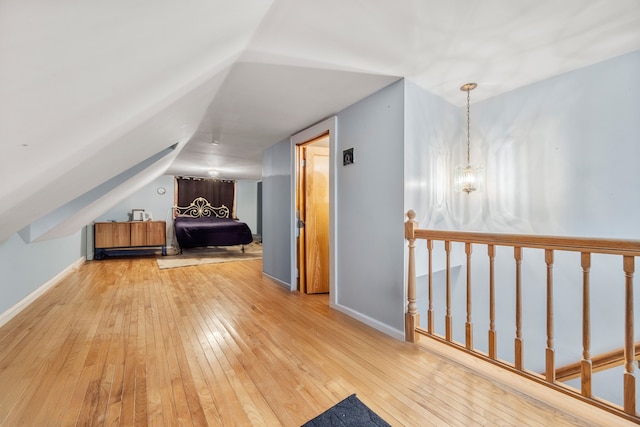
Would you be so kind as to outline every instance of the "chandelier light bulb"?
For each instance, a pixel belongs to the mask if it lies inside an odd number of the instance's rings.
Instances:
[[[477,83],[468,83],[461,86],[459,90],[467,92],[467,155],[466,159],[467,161],[465,165],[459,165],[455,168],[454,177],[454,187],[455,191],[469,194],[474,191],[481,189],[482,183],[482,168],[471,165],[470,150],[470,91],[477,87]]]

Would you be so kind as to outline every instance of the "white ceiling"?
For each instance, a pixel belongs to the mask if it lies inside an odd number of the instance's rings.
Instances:
[[[333,114],[403,76],[458,106],[465,102],[459,86],[472,80],[479,84],[471,100],[475,102],[551,76],[640,49],[640,0],[293,0],[113,0],[0,0],[0,181],[0,238],[95,188],[177,143],[171,166],[157,174],[204,175],[212,167],[219,169],[223,178],[260,179],[262,150]]]
[[[480,84],[471,99],[475,102],[574,69],[640,48],[640,2],[636,0],[573,0],[551,1],[529,0],[452,1],[430,0],[397,1],[383,0],[276,0],[257,26],[250,42],[234,65],[193,139],[179,155],[169,171],[176,174],[203,175],[213,167],[229,178],[261,178],[260,160],[263,149],[355,102],[400,77],[405,77],[454,104],[461,105],[467,100],[458,87],[471,80]],[[212,147],[211,140],[220,140],[220,145]]]

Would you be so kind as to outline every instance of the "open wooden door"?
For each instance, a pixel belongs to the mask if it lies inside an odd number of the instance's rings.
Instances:
[[[328,293],[330,285],[329,278],[329,148],[310,143],[299,147],[298,204],[299,238],[298,247],[299,289],[306,293]]]

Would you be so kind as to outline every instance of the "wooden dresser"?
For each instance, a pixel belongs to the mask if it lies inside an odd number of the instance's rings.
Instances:
[[[148,249],[161,248],[163,255],[166,255],[166,221],[132,221],[128,222],[96,222],[94,225],[94,258],[101,259],[109,253],[120,255],[133,254],[138,254]]]

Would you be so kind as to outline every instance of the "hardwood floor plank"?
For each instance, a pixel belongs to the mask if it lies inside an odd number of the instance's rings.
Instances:
[[[74,372],[80,372],[83,362],[77,358],[78,350],[77,342],[87,331],[88,319],[84,316],[82,329],[76,323],[78,319],[67,315],[67,311],[76,311],[81,304],[73,298],[78,295],[83,295],[82,283],[72,281],[63,299],[56,304],[60,310],[52,324],[54,328],[47,336],[47,340],[52,346],[41,345],[36,342],[32,342],[24,348],[46,359],[46,368],[41,373],[37,374],[38,382],[31,376],[30,380],[38,387],[33,393],[23,398],[20,403],[22,407],[19,412],[19,417],[23,417],[25,412],[31,414],[33,422],[41,422],[32,408],[35,407],[48,412],[47,422],[55,421],[68,404],[68,395],[75,385],[75,374],[70,381],[60,381],[59,378],[69,376],[69,366],[74,366]],[[58,296],[60,288],[57,286],[44,295],[49,296]],[[23,366],[35,366],[30,359],[23,358],[20,362]],[[60,397],[66,395],[66,400]],[[41,321],[47,321],[43,317]],[[88,333],[92,333],[91,328]]]
[[[202,406],[201,397],[208,397],[200,395],[199,390],[205,390],[208,396],[208,387],[204,378],[203,370],[197,358],[198,347],[193,344],[192,331],[190,324],[190,320],[192,308],[188,300],[182,295],[176,293],[173,297],[176,302],[176,321],[180,331],[174,338],[176,343],[176,354],[182,375],[187,405],[191,416],[195,425],[206,425],[206,419],[205,412]],[[207,399],[208,403],[212,400]]]
[[[254,411],[253,402],[248,398],[255,395],[254,391],[243,386],[250,382],[246,380],[243,369],[238,369],[238,364],[234,358],[230,357],[226,347],[227,343],[222,339],[220,331],[225,329],[217,322],[217,318],[208,308],[209,304],[201,304],[198,312],[194,311],[191,317],[194,329],[198,331],[196,340],[198,340],[204,353],[212,367],[212,372],[217,377],[212,386],[212,393],[216,400],[216,405],[221,418],[222,425],[228,425],[232,422],[251,424],[251,415]],[[195,302],[206,296],[193,292],[208,279],[200,276],[190,288],[190,294]],[[248,417],[234,420],[234,414],[243,413]],[[259,424],[260,420],[253,420]],[[217,327],[212,330],[212,325]]]
[[[269,408],[242,366],[238,362],[236,358],[230,356],[228,351],[222,351],[226,344],[218,331],[222,328],[214,311],[209,304],[201,305],[199,310],[192,315],[193,328],[199,331],[199,340],[203,353],[207,359],[213,375],[218,372],[227,374],[213,382],[213,393],[218,399],[218,405],[225,415],[230,413],[223,408],[233,407],[233,402],[226,402],[220,398],[226,396],[235,395],[247,416],[246,422],[252,425],[272,425],[277,422]],[[201,293],[197,293],[193,296],[199,299],[206,296]],[[229,389],[223,390],[220,386],[221,384]],[[204,276],[200,279],[204,282]]]
[[[182,342],[180,338],[181,316],[174,302],[171,290],[171,284],[167,282],[166,293],[163,291],[163,302],[166,306],[165,313],[169,315],[170,320],[166,328],[163,332],[163,338],[165,346],[165,354],[169,377],[168,385],[171,392],[171,409],[175,416],[174,420],[180,425],[193,425],[191,414],[189,408],[188,397],[188,384],[184,384],[180,357]],[[170,402],[163,402],[164,407],[168,406]]]
[[[147,373],[149,424],[153,426],[165,424],[164,420],[171,420],[176,419],[174,402],[172,396],[172,388],[166,385],[171,383],[171,378],[167,352],[171,351],[171,347],[165,344],[170,341],[170,328],[173,324],[171,311],[166,307],[164,293],[165,284],[160,278],[156,278],[156,284],[150,293],[150,322],[153,330],[152,337],[148,342],[147,353],[149,359],[148,363],[149,369]]]
[[[134,378],[135,378],[134,407],[134,421],[133,425],[143,425],[147,424],[147,383],[146,348],[147,332],[146,313],[145,288],[145,281],[143,277],[140,277],[135,285],[137,289],[137,297],[139,301],[137,308],[136,321],[136,327],[137,333],[135,341]]]
[[[145,345],[145,351],[147,363],[146,379],[147,389],[147,412],[149,425],[162,425],[162,398],[160,393],[162,381],[164,364],[160,363],[158,356],[158,346],[161,342],[161,335],[159,329],[160,321],[158,312],[159,308],[156,299],[156,290],[157,286],[147,286],[145,293],[145,321],[147,332],[147,339]]]
[[[117,308],[117,312],[119,315],[115,324],[118,327],[114,329],[114,350],[112,354],[111,363],[113,366],[113,382],[110,389],[104,419],[104,425],[121,425],[121,421],[123,406],[124,383],[126,372],[129,335],[131,331],[131,323],[130,319],[134,308],[134,301],[131,284],[125,277],[124,280],[115,282],[114,287],[121,288],[122,292],[119,297],[114,298],[114,304]],[[115,265],[113,269],[120,269],[119,265]]]
[[[273,397],[277,395],[279,399],[284,399],[288,402],[296,402],[300,396],[296,388],[296,384],[292,384],[288,374],[289,366],[278,366],[276,357],[271,359],[271,355],[258,339],[258,335],[248,322],[248,317],[238,310],[232,315],[238,317],[238,322],[229,321],[229,316],[220,316],[219,320],[223,328],[227,330],[227,342],[233,349],[244,369],[252,380],[264,386],[271,392],[263,396],[282,424],[289,425],[295,422],[290,416],[290,411],[280,411],[279,404],[274,404]],[[239,308],[240,306],[233,303],[224,292],[220,295],[221,302],[218,306],[218,310],[227,307]],[[252,360],[249,364],[246,359]]]
[[[327,295],[308,295],[291,292],[262,275],[260,260],[160,270],[152,257],[88,261],[0,329],[0,425],[110,425],[298,426],[353,393],[392,425],[420,426],[529,425],[604,425],[602,418],[625,426],[617,417],[591,418],[535,399],[505,383],[447,358],[429,348],[393,339],[329,307]]]

